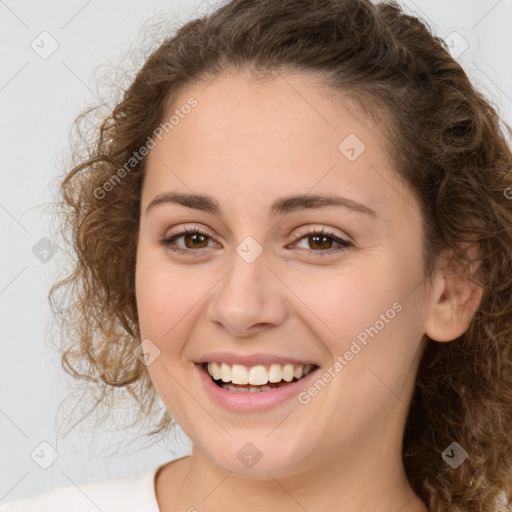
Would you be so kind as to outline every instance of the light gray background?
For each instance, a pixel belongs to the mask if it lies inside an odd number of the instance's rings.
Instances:
[[[158,14],[178,25],[214,9],[216,2],[149,0],[140,2],[84,0],[39,2],[18,0],[0,0],[0,38],[3,51],[0,69],[0,96],[2,135],[2,186],[0,190],[0,218],[2,263],[0,267],[0,300],[2,337],[0,348],[0,503],[35,495],[51,487],[83,483],[138,473],[189,452],[190,444],[182,433],[180,443],[160,444],[137,451],[132,449],[113,457],[100,457],[97,452],[118,439],[118,434],[80,432],[80,424],[72,435],[76,447],[57,440],[55,417],[58,405],[67,394],[70,379],[61,368],[58,355],[46,346],[45,329],[50,317],[47,295],[63,257],[59,251],[45,264],[31,250],[42,238],[50,236],[51,209],[42,211],[51,198],[50,182],[63,168],[72,121],[85,107],[96,102],[100,86],[91,74],[98,65],[115,63],[129,72],[119,77],[125,87],[136,68],[126,60],[126,48],[134,49],[135,64],[144,23]],[[492,99],[507,123],[512,124],[512,70],[510,52],[512,45],[512,0],[403,0],[407,9],[426,20],[440,37],[445,38],[455,30],[468,42],[468,48],[458,59],[476,86]],[[30,456],[42,441],[57,447],[59,458],[47,469],[42,469]],[[43,60],[30,46],[42,31],[48,31],[60,46],[49,58]],[[88,456],[88,447],[97,455]]]

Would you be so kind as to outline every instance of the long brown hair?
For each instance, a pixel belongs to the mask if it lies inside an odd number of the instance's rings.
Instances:
[[[404,434],[403,460],[411,485],[432,511],[491,511],[500,495],[512,504],[512,195],[512,155],[500,119],[494,107],[473,87],[460,65],[451,57],[443,40],[433,35],[428,26],[390,1],[374,5],[368,0],[234,0],[212,13],[186,23],[151,54],[119,102],[100,126],[86,133],[94,138],[79,162],[62,178],[60,207],[65,235],[76,256],[72,270],[49,290],[50,304],[61,287],[68,292],[66,308],[52,306],[61,324],[63,368],[73,376],[90,382],[103,391],[96,405],[123,387],[139,404],[139,418],[156,417],[159,402],[145,366],[133,352],[140,340],[135,293],[135,266],[140,200],[146,158],[130,161],[164,119],[178,92],[195,81],[218,75],[226,68],[251,71],[256,79],[288,70],[306,72],[350,98],[384,132],[396,171],[419,200],[423,214],[425,275],[431,276],[440,252],[449,248],[459,259],[469,261],[464,248],[477,243],[480,253],[480,284],[484,289],[480,306],[465,334],[450,343],[428,342],[420,366]],[[445,463],[440,454],[455,440],[470,456],[455,470]],[[152,434],[168,431],[174,422],[165,410]]]

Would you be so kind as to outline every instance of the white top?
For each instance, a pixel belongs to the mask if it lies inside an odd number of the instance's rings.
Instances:
[[[0,512],[141,512],[160,512],[156,498],[155,485],[155,476],[157,471],[162,465],[151,468],[144,472],[136,475],[94,482],[77,486],[73,485],[53,488],[45,491],[35,497],[19,499],[9,502],[0,505]]]

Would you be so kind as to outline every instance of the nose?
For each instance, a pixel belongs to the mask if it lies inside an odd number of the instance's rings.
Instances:
[[[253,261],[249,263],[235,251],[233,251],[232,266],[214,289],[214,293],[208,306],[208,318],[219,328],[223,329],[233,336],[243,338],[251,337],[260,332],[279,326],[284,320],[287,314],[286,287],[282,280],[267,266],[268,262],[264,251]]]

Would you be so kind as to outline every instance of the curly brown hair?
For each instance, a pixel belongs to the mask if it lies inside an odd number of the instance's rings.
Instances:
[[[479,246],[479,284],[483,289],[482,301],[466,333],[449,343],[438,343],[429,339],[421,360],[404,435],[403,461],[411,486],[432,511],[487,511],[495,509],[499,498],[512,504],[512,230],[512,154],[504,131],[512,132],[488,100],[474,88],[461,66],[451,57],[443,40],[435,36],[427,25],[391,1],[375,4],[367,0],[234,0],[210,14],[186,23],[151,54],[119,102],[99,127],[88,127],[86,150],[62,180],[58,205],[63,216],[62,232],[76,255],[72,270],[49,290],[50,305],[60,320],[64,369],[74,377],[92,382],[102,393],[95,405],[105,402],[121,388],[131,394],[139,406],[138,419],[157,417],[158,398],[146,368],[133,350],[141,344],[135,292],[135,270],[141,194],[146,158],[133,159],[163,121],[177,94],[186,86],[217,75],[227,68],[251,71],[255,79],[288,70],[306,72],[344,94],[383,130],[396,171],[419,200],[423,216],[425,276],[432,276],[441,251],[450,250],[459,261],[471,262],[466,248]],[[440,454],[455,438],[470,456],[456,471],[445,463]],[[165,433],[175,424],[166,410],[151,434]],[[64,286],[67,307],[53,307],[55,293]],[[90,111],[77,118],[80,123]]]

